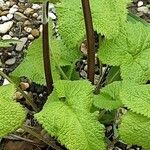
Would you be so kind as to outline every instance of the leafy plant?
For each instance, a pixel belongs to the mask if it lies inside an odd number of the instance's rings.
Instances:
[[[62,0],[56,4],[56,12],[57,10],[60,39],[56,39],[53,35],[52,24],[48,25],[47,15],[48,13],[48,2],[43,3],[43,35],[33,43],[30,47],[26,57],[17,69],[9,75],[13,81],[21,76],[25,76],[38,83],[42,84],[46,84],[48,91],[49,97],[42,110],[34,109],[35,113],[34,117],[50,135],[56,138],[62,145],[71,150],[106,150],[106,144],[109,148],[109,143],[105,139],[103,123],[108,122],[107,116],[118,128],[118,133],[119,137],[114,136],[115,139],[119,138],[128,144],[136,144],[146,149],[150,149],[149,138],[150,114],[150,103],[149,99],[150,95],[148,82],[150,79],[150,68],[149,64],[150,56],[150,27],[142,21],[128,14],[126,7],[130,0],[91,0],[89,6],[89,1],[79,0]],[[88,80],[83,80],[71,81],[74,71],[76,61],[82,57],[80,50],[80,46],[85,37],[87,41],[88,75]],[[94,29],[98,34],[100,39],[104,36],[103,40],[99,41],[98,59],[102,62],[100,67],[107,66],[104,72],[102,72],[97,85],[92,85],[94,78],[93,67],[95,58],[94,39]],[[11,123],[6,130],[2,128],[1,133],[2,137],[19,127],[24,119],[24,111],[16,106],[16,102],[7,102],[16,107],[13,112],[20,112],[18,116],[8,114]],[[55,149],[58,149],[53,144],[48,142],[40,135],[35,134],[30,128],[21,127],[31,134],[37,137]],[[118,109],[122,107],[126,109],[127,113],[118,118]],[[16,126],[12,120],[12,117],[20,117]],[[1,87],[2,91],[2,96],[7,100],[8,95],[4,96],[3,88],[9,91],[9,88]],[[4,101],[0,108],[7,108]],[[35,108],[33,102],[30,101],[32,108]],[[42,54],[42,42],[43,44],[43,57]],[[4,77],[9,78],[1,73]],[[11,94],[15,91],[12,89]],[[2,123],[0,121],[0,128]],[[27,100],[29,99],[24,95]]]

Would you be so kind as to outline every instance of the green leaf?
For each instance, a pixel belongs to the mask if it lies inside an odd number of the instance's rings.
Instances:
[[[10,44],[19,43],[19,40],[14,40],[10,39],[12,40],[0,40],[0,47],[2,48],[9,47],[13,46]]]
[[[43,126],[46,131],[51,135],[57,137],[60,142],[66,146],[69,150],[103,150],[105,149],[105,145],[103,140],[104,136],[104,133],[103,126],[98,122],[94,113],[90,113],[90,109],[92,105],[92,92],[93,88],[88,81],[59,81],[54,84],[55,90],[54,88],[54,93],[50,96],[47,102],[44,106],[42,111],[35,115],[35,117]]]
[[[27,55],[21,64],[17,67],[15,71],[13,71],[10,75],[10,77],[14,78],[17,77],[25,76],[31,79],[31,80],[36,82],[40,84],[44,84],[45,82],[44,68],[43,59],[42,44],[42,40],[40,36],[38,39],[34,41],[30,47],[29,47]],[[52,73],[54,80],[58,80],[60,78],[59,73],[55,66],[55,62],[51,62],[52,69]]]
[[[108,1],[110,0],[100,0],[102,1],[96,0],[92,0],[91,2],[90,0],[91,6],[91,10],[93,19],[94,29],[94,30],[99,31],[97,32],[103,34],[108,38],[112,38],[118,35],[121,25],[122,25],[126,22],[127,18],[127,11],[126,7],[129,0],[114,0]],[[81,0],[71,0],[73,1],[67,0],[62,0],[61,3],[56,5],[58,17],[59,31],[61,33],[62,39],[65,43],[68,48],[73,48],[77,46],[77,44],[80,44],[82,39],[84,38],[85,32],[85,27],[83,13],[81,2]]]
[[[95,95],[94,98],[94,105],[99,108],[103,109],[110,110],[116,109],[122,106],[122,103],[120,99],[120,98],[121,82],[116,82],[118,81],[114,82],[108,85],[101,89],[101,90],[99,95]]]
[[[122,89],[120,93],[120,97],[122,101],[123,104],[127,107],[134,112],[141,114],[150,118],[150,85],[141,85],[128,83],[124,83]]]
[[[12,98],[15,91],[15,89],[13,85],[5,85],[0,87],[0,137],[3,137],[8,134],[15,131],[17,128],[21,127],[22,124],[25,119],[25,112],[21,106],[12,99],[14,98]]]
[[[131,144],[142,146],[144,148],[150,149],[150,131],[150,119],[141,115],[134,113],[130,111],[124,115],[122,119],[121,124],[119,127],[119,133],[121,138],[125,143],[129,144],[133,145]]]
[[[147,27],[140,23],[127,23],[125,27],[123,27],[121,32],[120,32],[119,36],[114,39],[105,41],[105,42],[101,47],[101,51],[100,49],[99,54],[100,60],[104,63],[112,65],[120,66],[121,70],[121,75],[123,79],[127,80],[131,80],[140,83],[145,83],[146,81],[150,79],[150,27]]]

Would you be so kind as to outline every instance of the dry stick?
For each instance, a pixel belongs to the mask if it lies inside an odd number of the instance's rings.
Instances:
[[[82,2],[83,11],[85,23],[86,31],[87,42],[88,54],[88,72],[87,70],[88,75],[87,75],[90,82],[91,80],[92,84],[94,84],[94,80],[95,68],[95,52],[94,50],[95,46],[94,33],[92,19],[90,7],[89,0],[81,0]]]
[[[27,132],[38,139],[42,141],[48,145],[52,148],[56,150],[62,150],[62,148],[61,148],[55,144],[55,142],[45,139],[41,134],[36,132],[27,126],[23,125],[25,126],[22,126],[22,129],[26,132]]]
[[[50,94],[53,90],[53,82],[51,68],[50,58],[49,51],[50,50],[49,45],[48,27],[48,11],[49,2],[46,2],[45,6],[44,4],[45,9],[43,11],[43,29],[42,33],[43,45],[43,55],[44,67],[45,75],[47,90],[48,94]],[[47,20],[45,23],[44,20],[44,19]],[[44,12],[45,11],[47,12]]]
[[[26,100],[31,106],[35,112],[38,112],[39,111],[37,107],[31,98],[20,88],[10,79],[7,75],[0,70],[0,75],[6,79],[11,83],[15,85],[17,89],[23,96]]]

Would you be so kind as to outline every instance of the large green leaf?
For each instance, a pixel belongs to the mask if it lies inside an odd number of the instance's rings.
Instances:
[[[125,83],[124,82],[123,87],[120,93],[120,97],[122,101],[123,104],[128,108],[134,112],[141,114],[150,118],[150,85],[142,85],[127,83]]]
[[[120,30],[121,24],[122,26],[125,22],[127,17],[127,11],[126,7],[129,0],[110,0],[112,1],[106,0],[92,0],[91,2],[90,0],[91,6],[91,10],[93,19],[94,29],[99,33],[104,34],[107,38],[111,38],[117,36]],[[81,0],[71,0],[73,1],[67,0],[61,0],[61,3],[56,5],[56,8],[58,16],[59,31],[60,31],[62,38],[63,42],[64,41],[68,48],[72,48],[79,44],[83,38],[85,34],[85,27],[82,7],[81,2]]]
[[[45,129],[49,134],[58,138],[63,145],[64,143],[66,147],[71,150],[103,150],[105,149],[105,145],[103,140],[104,136],[104,132],[103,127],[97,120],[95,115],[89,112],[92,105],[92,93],[93,89],[91,85],[86,81],[59,81],[54,84],[55,90],[54,88],[54,93],[50,96],[47,102],[44,106],[43,110],[39,113],[35,115],[35,118],[42,124]]]
[[[134,113],[130,111],[123,116],[121,123],[121,125],[119,125],[119,133],[120,137],[124,142],[128,144],[132,144],[141,146],[146,149],[150,149],[150,131],[150,119],[141,115]]]
[[[114,39],[110,40],[106,40],[104,44],[101,46],[101,50],[99,52],[99,56],[103,63],[120,66],[121,70],[121,75],[123,79],[127,80],[131,80],[136,82],[141,83],[145,82],[150,79],[150,27],[147,27],[140,23],[127,23],[125,27],[122,28],[122,30],[118,36]]]
[[[123,105],[121,100],[120,98],[121,82],[116,82],[118,81],[114,82],[108,85],[101,89],[100,93],[99,95],[95,95],[94,98],[94,105],[99,108],[103,109],[110,110],[116,109],[122,106]]]
[[[3,137],[8,134],[15,131],[17,128],[21,127],[22,124],[25,119],[25,112],[21,106],[13,100],[13,95],[15,91],[15,89],[13,85],[5,85],[0,87],[0,137]]]

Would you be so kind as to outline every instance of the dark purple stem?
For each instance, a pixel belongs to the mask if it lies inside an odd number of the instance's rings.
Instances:
[[[48,95],[49,93],[50,95],[53,90],[53,82],[51,68],[50,58],[49,51],[50,50],[49,46],[49,42],[48,29],[48,21],[45,23],[43,23],[43,29],[42,34],[43,32],[42,36],[43,42],[43,56],[44,66],[45,76],[47,89]],[[48,18],[48,10],[49,2],[47,2],[46,5],[46,12]]]
[[[86,31],[87,42],[88,54],[88,78],[90,82],[91,80],[92,84],[94,84],[94,80],[95,68],[95,54],[94,47],[95,49],[94,33],[93,25],[92,20],[91,12],[90,7],[89,0],[81,0],[82,2],[83,11],[85,23]]]

